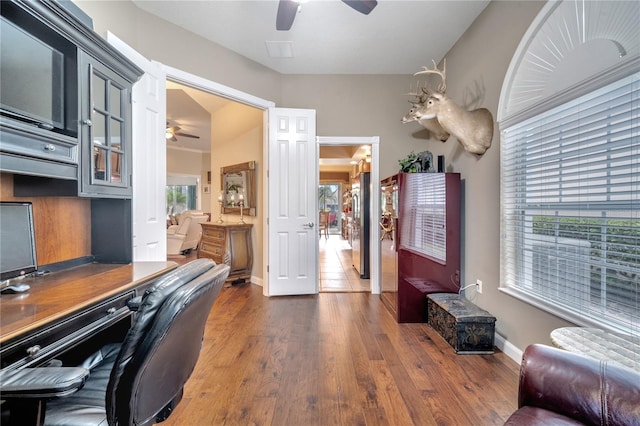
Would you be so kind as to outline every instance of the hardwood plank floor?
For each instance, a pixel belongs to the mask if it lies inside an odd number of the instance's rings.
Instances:
[[[326,239],[323,235],[319,239],[319,292],[371,292],[370,279],[361,279],[359,274],[353,266],[352,253],[352,249],[348,241],[344,239],[338,234],[330,234]]]
[[[516,408],[517,396],[518,365],[498,350],[494,355],[456,355],[443,339],[426,324],[397,324],[378,296],[363,292],[341,293],[322,293],[312,296],[264,297],[260,286],[246,284],[222,289],[208,320],[202,352],[195,370],[185,389],[184,398],[164,425],[264,425],[285,426],[328,425],[501,425]]]

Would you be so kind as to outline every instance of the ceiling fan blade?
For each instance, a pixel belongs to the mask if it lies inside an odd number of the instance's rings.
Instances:
[[[299,3],[293,0],[280,0],[278,6],[276,22],[276,29],[280,31],[285,31],[289,30],[292,26],[294,20],[299,6]]]
[[[174,135],[177,136],[192,138],[200,138],[199,136],[185,133],[179,132],[175,132]]]
[[[375,0],[341,0],[346,4],[357,11],[363,14],[367,15],[377,6],[378,2]]]
[[[173,135],[169,140],[173,142],[177,142],[177,139],[175,135]]]

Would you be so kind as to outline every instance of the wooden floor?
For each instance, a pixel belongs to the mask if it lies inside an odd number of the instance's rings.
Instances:
[[[184,398],[164,425],[275,425],[279,426],[336,425],[501,425],[516,408],[518,365],[499,351],[491,355],[456,355],[441,337],[425,324],[397,324],[376,295],[361,292],[345,293],[322,293],[318,295],[268,298],[262,295],[262,288],[251,283],[222,289],[209,317],[202,352],[195,370],[185,389]]]
[[[370,279],[361,279],[359,272],[353,267],[352,252],[351,247],[347,241],[337,234],[330,234],[326,239],[323,235],[319,239],[319,292],[358,292],[362,291],[367,292],[371,291]]]

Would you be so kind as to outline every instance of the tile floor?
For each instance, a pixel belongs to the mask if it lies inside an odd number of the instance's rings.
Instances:
[[[355,269],[352,264],[351,248],[348,242],[339,235],[329,235],[328,239],[323,236],[319,238],[319,288],[320,292],[370,292],[370,279],[360,279],[359,273]]]

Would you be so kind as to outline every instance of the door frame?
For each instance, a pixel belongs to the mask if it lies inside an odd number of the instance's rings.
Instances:
[[[275,103],[201,77],[156,61],[151,61],[157,63],[165,70],[167,79],[188,86],[250,106],[263,110],[264,136],[263,164],[268,164],[268,137],[269,109],[277,107]],[[336,145],[355,145],[370,144],[372,148],[371,178],[372,182],[372,202],[371,206],[372,216],[374,212],[379,211],[379,193],[380,189],[379,166],[379,136],[371,137],[316,137],[316,152],[319,152],[319,144]],[[372,226],[371,237],[372,244],[371,249],[371,264],[376,266],[371,268],[371,294],[381,294],[380,272],[379,226]],[[268,235],[268,215],[263,215],[263,226],[264,234],[262,252],[268,259],[269,240]],[[263,295],[268,296],[268,271],[267,272],[268,262],[264,261],[263,266]],[[261,167],[263,182],[268,182],[268,171],[266,167]],[[264,199],[269,203],[268,185],[264,184]],[[268,211],[268,205],[264,208]]]
[[[269,116],[269,109],[275,107],[275,103],[209,80],[176,68],[171,67],[160,63],[166,73],[167,79],[187,86],[256,108],[263,111],[263,133],[264,147],[263,151],[262,164],[268,164],[268,142],[269,134],[268,130]],[[268,257],[268,247],[269,242],[268,233],[268,216],[266,213],[263,217],[263,244],[261,249],[264,256]],[[268,297],[268,261],[263,261],[262,280],[259,284],[263,287],[263,294]],[[266,184],[268,177],[268,171],[266,167],[260,167],[263,181],[264,198],[268,203],[268,185]],[[269,212],[268,205],[263,207]]]
[[[381,294],[381,283],[380,279],[381,275],[380,246],[380,229],[377,218],[380,211],[380,184],[379,161],[379,146],[380,140],[379,136],[347,137],[338,137],[334,136],[326,137],[318,136],[315,143],[319,146],[352,146],[371,145],[371,185],[370,208],[370,263],[371,267],[370,271],[371,275],[370,280],[371,294]]]

